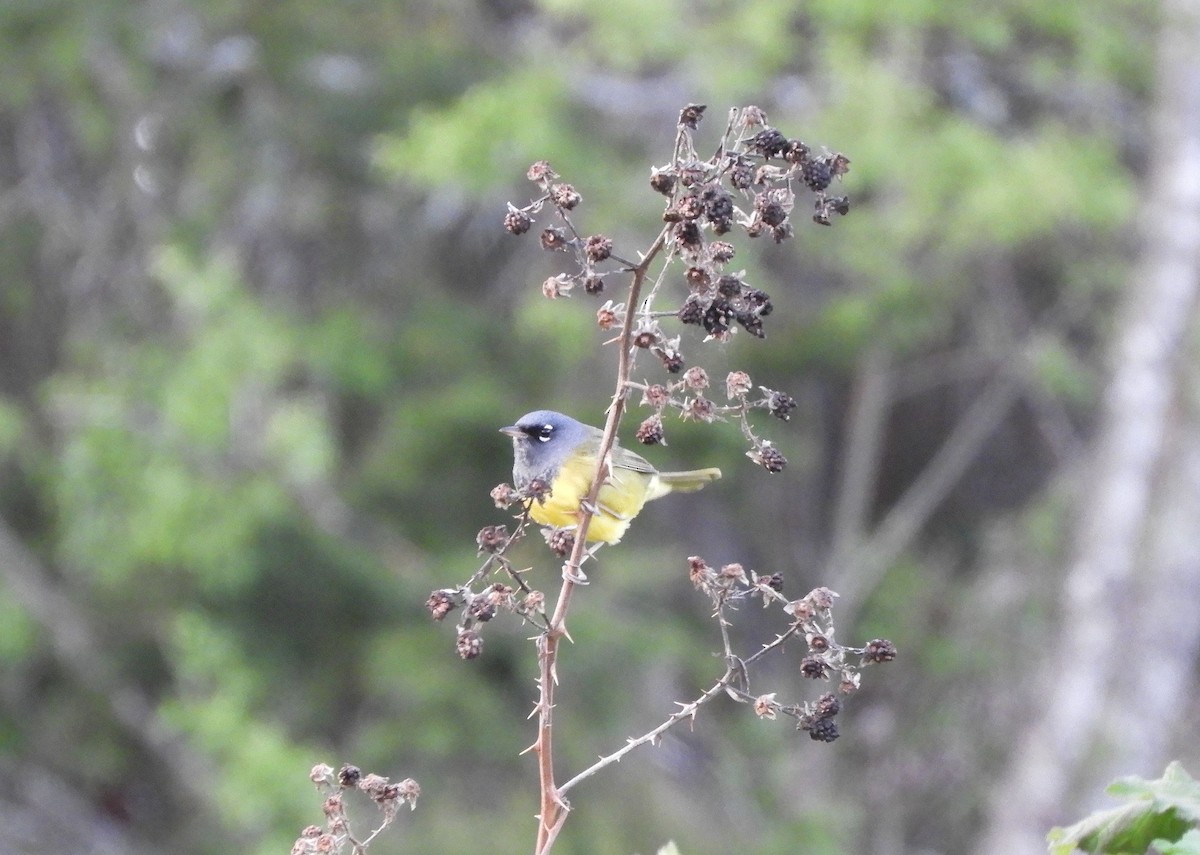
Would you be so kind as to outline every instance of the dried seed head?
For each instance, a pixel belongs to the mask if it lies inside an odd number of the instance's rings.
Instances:
[[[755,462],[768,472],[774,474],[781,472],[785,469],[787,461],[782,453],[767,441],[763,441],[758,448],[754,449],[746,454]]]
[[[682,354],[677,350],[673,348],[661,348],[656,350],[656,354],[659,358],[665,369],[669,373],[676,374],[682,371],[685,363]]]
[[[747,585],[749,584],[746,572],[742,564],[738,563],[731,563],[722,566],[718,575],[718,581],[724,586],[729,587],[736,583]]]
[[[809,732],[809,737],[815,741],[830,743],[836,740],[839,736],[838,728],[834,720],[830,718],[824,718],[813,721],[810,726],[806,727]]]
[[[702,368],[698,366],[694,366],[683,373],[683,379],[688,388],[699,391],[709,387],[709,379],[706,371]]]
[[[542,285],[542,292],[545,297],[549,299],[555,299],[569,295],[569,292],[574,288],[574,283],[569,275],[560,273],[555,276],[547,278]]]
[[[545,598],[544,592],[539,591],[532,591],[525,596],[521,603],[520,610],[522,614],[531,614],[542,608]]]
[[[710,275],[703,267],[693,266],[687,269],[685,275],[688,283],[691,288],[695,290],[702,290],[706,289],[710,281]]]
[[[507,483],[501,483],[492,489],[490,495],[496,507],[500,509],[504,509],[519,501],[516,490]]]
[[[779,704],[775,701],[776,693],[770,693],[759,696],[755,700],[753,706],[754,712],[759,718],[772,720],[776,718],[776,710]]]
[[[604,289],[604,283],[602,278],[595,276],[587,276],[584,280],[584,289],[587,294],[595,296],[601,294]]]
[[[735,255],[735,247],[730,243],[723,241],[715,241],[709,244],[708,250],[709,256],[714,263],[719,264],[725,264],[732,260]]]
[[[478,533],[476,538],[480,553],[494,553],[498,551],[507,543],[508,537],[507,525],[490,525],[482,528]]]
[[[693,420],[710,423],[716,420],[717,416],[713,402],[702,396],[698,395],[685,403],[681,416],[685,420]]]
[[[697,295],[691,294],[685,301],[678,312],[678,316],[681,323],[699,325],[704,322],[706,311],[706,307],[703,301]]]
[[[786,161],[793,164],[803,164],[808,160],[810,153],[810,149],[805,143],[798,139],[789,140],[783,152],[783,155]]]
[[[767,395],[767,407],[770,414],[782,420],[786,421],[790,419],[791,412],[796,409],[797,405],[795,399],[785,393],[767,389],[764,386],[763,390]]]
[[[726,386],[727,396],[731,399],[736,399],[744,397],[751,390],[752,386],[751,379],[747,373],[743,371],[734,371],[729,373],[726,379]]]
[[[839,595],[827,587],[822,586],[814,589],[807,594],[805,598],[812,606],[816,611],[827,612],[833,607],[835,600]]]
[[[728,301],[724,299],[714,299],[705,312],[702,321],[703,326],[708,333],[715,336],[728,331],[736,316],[736,312]]]
[[[611,255],[613,247],[613,241],[609,238],[602,235],[594,235],[588,237],[584,243],[584,251],[587,258],[593,262],[598,262],[608,259]]]
[[[731,184],[735,189],[743,191],[748,191],[753,184],[758,183],[756,180],[755,170],[752,164],[746,161],[740,159],[729,169],[729,179]]]
[[[829,666],[823,659],[810,655],[804,657],[801,661],[800,670],[803,677],[810,679],[825,679],[829,671]]]
[[[527,178],[532,181],[541,183],[546,182],[558,177],[557,173],[552,169],[547,160],[539,160],[530,166],[527,172]]]
[[[565,210],[572,210],[582,201],[581,196],[571,184],[556,184],[551,187],[550,194],[551,199],[556,206]]]
[[[768,159],[782,153],[788,144],[788,140],[778,129],[766,127],[750,139],[750,148]]]
[[[837,696],[831,693],[825,693],[816,702],[813,712],[814,717],[824,719],[828,719],[837,715],[840,711],[841,707],[841,703]]]
[[[644,391],[641,404],[652,407],[658,412],[670,402],[670,394],[667,388],[660,384],[654,384],[647,387]]]
[[[696,251],[702,246],[702,237],[698,225],[692,221],[679,223],[674,232],[675,241],[680,248]]]
[[[661,337],[660,331],[652,327],[643,327],[632,334],[632,344],[636,347],[645,349],[653,346],[658,343]]]
[[[737,296],[741,293],[742,287],[742,280],[737,276],[728,274],[720,276],[717,282],[717,291],[720,295],[728,298]]]
[[[832,164],[827,157],[806,159],[801,168],[801,177],[804,183],[812,190],[816,192],[825,190],[831,182],[834,175]]]
[[[569,529],[554,528],[543,531],[549,548],[557,557],[564,558],[569,555],[574,547],[575,538],[573,530]]]
[[[601,330],[608,330],[620,323],[623,313],[619,304],[615,305],[611,301],[607,301],[597,312],[597,324]]]
[[[568,243],[568,239],[565,231],[557,227],[547,227],[541,232],[540,239],[542,248],[548,251],[560,250],[565,249]]]
[[[830,646],[829,640],[824,634],[814,632],[806,634],[806,640],[811,651],[818,654],[824,653],[828,651]]]
[[[676,209],[681,219],[690,221],[698,219],[705,212],[705,206],[702,200],[697,196],[693,195],[689,195],[682,198],[677,202]]]
[[[875,639],[868,643],[862,658],[864,663],[882,663],[891,661],[895,659],[898,653],[896,646],[891,641],[884,639]]]
[[[736,317],[737,322],[749,333],[759,338],[765,338],[765,332],[763,328],[763,323],[759,315],[753,312],[737,312]]]
[[[654,445],[663,443],[665,433],[662,417],[656,413],[643,421],[639,426],[636,433],[636,437],[639,442],[646,445]]]
[[[468,660],[476,658],[482,653],[483,643],[482,636],[477,632],[473,630],[460,630],[457,637],[456,644],[456,650],[460,658]]]
[[[676,182],[676,177],[673,171],[668,168],[661,170],[653,167],[651,174],[650,185],[655,191],[665,196],[670,196],[674,190]]]
[[[425,604],[430,613],[433,620],[438,621],[442,620],[451,611],[457,606],[456,598],[449,592],[443,590],[433,591]]]
[[[743,127],[763,126],[767,125],[768,121],[766,113],[760,107],[753,105],[748,105],[741,111],[740,122]]]
[[[495,604],[481,597],[477,597],[471,603],[466,612],[469,617],[479,622],[488,622],[496,615],[497,611]]]
[[[715,574],[703,559],[697,556],[691,556],[688,560],[689,578],[693,585],[698,589],[702,588],[711,582]]]
[[[504,218],[504,228],[510,233],[514,235],[520,235],[526,233],[532,225],[533,219],[527,212],[515,208],[510,205],[509,209]]]
[[[352,765],[346,764],[341,767],[338,772],[338,782],[341,787],[350,788],[357,785],[362,776],[361,770],[357,767]]]

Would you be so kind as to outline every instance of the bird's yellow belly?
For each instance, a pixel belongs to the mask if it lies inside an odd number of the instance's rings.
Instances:
[[[620,540],[634,517],[639,513],[646,502],[650,475],[618,469],[612,478],[599,491],[597,507],[588,528],[587,541],[615,543]],[[562,528],[573,527],[578,524],[580,503],[589,490],[595,469],[595,459],[568,461],[560,469],[551,486],[551,492],[544,502],[532,501],[530,515],[537,523]]]

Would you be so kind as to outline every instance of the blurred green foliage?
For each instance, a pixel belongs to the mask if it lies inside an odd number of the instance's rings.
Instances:
[[[421,808],[373,852],[506,850],[528,846],[535,804],[528,713],[535,673],[529,627],[495,628],[483,661],[459,662],[449,626],[431,624],[422,604],[430,589],[458,583],[475,568],[474,531],[505,519],[486,494],[509,474],[508,447],[495,428],[546,404],[598,423],[610,393],[611,360],[587,297],[546,302],[537,285],[555,270],[535,246],[501,233],[504,201],[525,202],[527,164],[545,157],[584,194],[584,228],[611,234],[630,257],[656,233],[661,202],[647,187],[650,165],[666,162],[676,111],[691,99],[711,105],[699,138],[715,140],[729,106],[759,102],[785,132],[849,154],[852,214],[822,231],[797,210],[795,241],[739,253],[749,280],[771,292],[777,309],[767,340],[688,348],[717,376],[745,366],[757,383],[798,392],[806,405],[789,426],[767,425],[794,465],[767,484],[730,433],[679,428],[655,461],[724,466],[728,478],[684,510],[664,505],[601,562],[563,662],[563,756],[574,769],[656,721],[719,675],[706,607],[686,585],[682,557],[692,552],[785,573],[796,597],[820,578],[848,387],[867,347],[882,344],[900,366],[976,348],[989,360],[1009,357],[978,312],[994,270],[1034,312],[1065,304],[1060,324],[1042,330],[1030,362],[1045,394],[1086,425],[1111,294],[1125,269],[1144,98],[1150,86],[1147,4],[1118,0],[1084,4],[900,2],[721,3],[437,2],[123,3],[13,2],[0,7],[0,189],[21,201],[0,211],[0,514],[88,612],[119,675],[147,697],[182,741],[220,773],[205,783],[226,827],[188,832],[190,809],[164,772],[144,773],[150,752],[115,725],[110,700],[77,686],[47,640],[51,633],[14,600],[0,600],[0,655],[11,668],[0,703],[0,749],[7,758],[63,770],[90,796],[132,792],[120,810],[150,839],[198,852],[279,852],[321,811],[305,775],[315,762],[346,763],[423,783]],[[831,819],[839,781],[797,782],[819,746],[720,707],[662,748],[580,791],[559,851],[627,854],[677,836],[684,852],[852,851],[872,818],[850,809]],[[928,692],[982,666],[960,638],[923,638],[932,609],[921,554],[900,560],[846,633],[895,636]],[[1028,537],[1050,551],[1059,514],[1032,491]],[[526,554],[541,587],[554,586],[555,564],[531,543]],[[746,612],[746,644],[779,631]],[[855,792],[863,769],[847,760],[842,793]],[[999,511],[984,496],[975,523],[982,529]],[[899,449],[920,464],[932,452],[919,445]],[[946,852],[967,831],[945,828]]]

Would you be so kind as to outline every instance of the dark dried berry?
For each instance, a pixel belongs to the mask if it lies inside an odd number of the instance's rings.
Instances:
[[[604,289],[604,283],[602,278],[594,276],[585,277],[584,284],[584,289],[587,294],[592,295],[598,295],[602,293]]]
[[[779,155],[788,147],[788,139],[777,129],[768,127],[756,134],[750,141],[751,148],[767,158]]]
[[[678,312],[679,319],[682,323],[698,325],[704,322],[705,314],[705,307],[703,302],[697,295],[692,294],[685,301]]]
[[[767,226],[774,228],[781,225],[786,220],[788,215],[787,211],[782,204],[772,201],[768,201],[758,207],[760,220]]]
[[[672,172],[665,170],[661,171],[656,169],[651,171],[650,186],[657,192],[665,196],[670,196],[674,189],[676,182],[676,177]]]
[[[705,211],[705,206],[702,200],[698,197],[694,195],[688,195],[679,200],[676,207],[680,217],[685,220],[694,220],[700,217]]]
[[[725,300],[717,299],[712,302],[704,314],[703,319],[703,326],[710,335],[716,335],[728,331],[735,317],[735,313],[731,305]]]
[[[766,292],[756,289],[747,289],[743,294],[743,296],[749,306],[753,308],[760,317],[765,317],[771,314],[773,307],[769,296]]]
[[[735,189],[744,191],[749,189],[754,184],[755,172],[754,168],[750,163],[740,160],[729,170],[729,179],[731,184]]]
[[[739,277],[731,275],[722,275],[717,282],[717,290],[720,295],[729,298],[736,297],[741,293],[742,287],[742,282]]]
[[[681,111],[679,119],[679,124],[696,131],[707,105],[690,104]]]
[[[533,222],[532,217],[524,211],[515,209],[510,209],[506,214],[504,218],[504,228],[510,233],[514,235],[520,235],[526,233],[530,228]]]
[[[797,403],[793,397],[782,392],[772,390],[768,396],[767,404],[770,414],[785,421],[789,420],[791,412],[797,407]]]
[[[685,248],[697,249],[701,246],[702,240],[699,227],[694,221],[680,223],[675,230],[675,238],[678,245]]]
[[[898,652],[895,644],[888,640],[884,639],[875,639],[868,643],[863,656],[863,661],[870,663],[881,663],[891,661],[895,659]]]
[[[702,195],[705,216],[712,222],[732,220],[734,210],[733,201],[727,194],[714,187],[710,187]]]
[[[828,187],[833,177],[833,169],[828,159],[823,157],[819,158],[806,160],[801,168],[801,178],[810,189],[816,192],[822,191]]]
[[[829,669],[828,664],[823,660],[814,656],[806,656],[801,661],[800,670],[803,677],[810,679],[823,679],[827,676]]]
[[[472,618],[480,622],[486,622],[492,619],[496,613],[496,608],[494,604],[482,598],[476,598],[467,609],[467,614]]]
[[[759,338],[765,338],[765,333],[762,320],[758,315],[752,312],[738,312],[736,315],[737,322],[749,333]]]
[[[783,592],[783,577],[781,573],[774,573],[764,579],[760,577],[760,581],[762,581],[771,589],[779,593]]]
[[[824,718],[813,721],[807,728],[810,738],[816,741],[830,743],[836,740],[840,735],[835,721],[831,718]]]
[[[766,444],[750,453],[753,460],[764,468],[769,473],[776,474],[783,471],[786,467],[787,461],[783,454],[773,446]]]
[[[783,152],[783,156],[789,163],[798,164],[806,162],[810,153],[809,147],[799,139],[789,140]]]
[[[508,539],[507,525],[490,525],[482,528],[477,534],[477,543],[480,552],[494,553],[503,547]]]
[[[850,208],[848,195],[839,197],[832,197],[827,200],[827,204],[832,211],[842,216],[848,214]]]
[[[675,374],[683,370],[685,363],[683,357],[679,352],[672,350],[663,350],[658,353],[661,362],[668,373]]]
[[[358,783],[362,776],[361,770],[355,766],[347,764],[342,767],[338,773],[338,782],[340,786],[348,788],[355,787]]]

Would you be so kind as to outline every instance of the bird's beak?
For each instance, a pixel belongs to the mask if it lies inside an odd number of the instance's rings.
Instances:
[[[524,435],[524,432],[516,425],[499,428],[499,432],[515,439]]]

